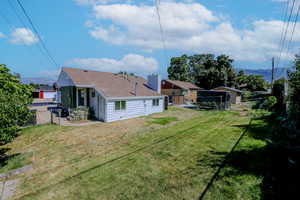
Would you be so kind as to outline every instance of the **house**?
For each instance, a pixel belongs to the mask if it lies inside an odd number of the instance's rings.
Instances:
[[[41,85],[36,89],[34,90],[32,94],[33,98],[38,99],[55,99],[57,94],[57,93],[56,89],[52,86],[45,85]]]
[[[242,91],[237,89],[224,86],[220,86],[220,87],[215,88],[212,90],[223,91],[228,91],[230,93],[231,101],[232,104],[240,104],[242,99]]]
[[[130,75],[120,74],[116,74],[108,72],[103,72],[73,68],[63,68],[58,79],[57,84],[61,93],[61,103],[64,108],[68,108],[70,110],[82,107],[89,108],[94,111],[94,116],[99,120],[106,122],[109,122],[148,115],[154,113],[163,112],[164,108],[164,97],[160,93],[160,75],[152,75],[148,76],[148,81],[141,77]]]
[[[161,84],[161,92],[163,95],[167,95],[169,98],[169,102],[175,104],[182,104],[188,102],[193,102],[193,103],[197,102],[197,91],[202,90],[202,89],[195,85],[189,82],[180,81],[172,80],[163,80]]]

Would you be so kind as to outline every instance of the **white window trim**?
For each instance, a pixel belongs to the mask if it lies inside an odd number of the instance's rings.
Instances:
[[[160,105],[160,100],[158,99],[152,99],[152,107],[159,107]],[[157,101],[157,105],[154,104],[153,106],[153,102],[155,101]]]
[[[114,101],[114,111],[117,112],[122,112],[127,110],[127,101],[125,100],[120,100],[118,101]],[[125,109],[122,109],[121,106],[122,108],[121,104],[123,103],[120,103],[120,107],[121,108],[117,110],[116,107],[116,102],[123,102],[124,101],[125,103]]]

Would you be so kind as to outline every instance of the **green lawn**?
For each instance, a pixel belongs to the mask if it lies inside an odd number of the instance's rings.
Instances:
[[[184,109],[171,109],[164,113],[130,121],[77,128],[62,128],[55,126],[44,126],[28,129],[14,142],[7,146],[20,153],[29,152],[33,153],[31,160],[36,168],[31,172],[21,177],[22,183],[15,197],[22,199],[149,199],[198,199],[217,169],[240,136],[245,131],[250,119],[246,109],[240,108],[239,110],[227,112],[203,111],[195,111]],[[218,178],[209,189],[204,199],[260,199],[261,195],[260,187],[263,179],[262,172],[258,170],[262,153],[266,144],[263,139],[265,138],[264,121],[260,120],[254,120],[249,132],[242,140],[222,170]]]

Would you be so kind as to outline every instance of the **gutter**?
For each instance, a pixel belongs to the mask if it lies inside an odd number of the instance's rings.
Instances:
[[[144,99],[159,99],[164,98],[165,95],[160,95],[162,96],[144,96],[128,97],[109,97],[105,98],[109,101],[118,100],[129,100]]]

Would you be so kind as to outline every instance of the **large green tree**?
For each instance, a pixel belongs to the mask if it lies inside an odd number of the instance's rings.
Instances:
[[[290,70],[289,75],[289,84],[290,92],[289,96],[290,104],[289,115],[290,113],[290,118],[296,122],[298,130],[299,128],[300,130],[300,55],[296,55],[294,64],[295,66],[295,70],[291,72]]]
[[[184,55],[180,57],[175,57],[171,58],[170,66],[168,69],[168,75],[169,79],[174,80],[187,81],[191,81],[191,77],[192,79],[190,72],[189,57],[186,55]]]
[[[225,55],[216,56],[212,54],[199,54],[191,56],[184,55],[180,57],[176,57],[171,59],[170,65],[168,69],[169,77],[172,80],[190,81],[203,88],[207,89],[211,89],[220,86],[224,86],[235,87],[235,80],[236,74],[232,64],[234,60]]]
[[[241,89],[245,89],[249,91],[263,91],[267,89],[268,85],[267,81],[266,81],[262,75],[246,75],[243,70],[241,71],[239,71],[236,77],[236,84],[237,88]]]
[[[28,108],[28,104],[32,103],[31,93],[32,91],[32,87],[27,85],[23,85],[20,81],[18,77],[12,74],[8,68],[4,65],[0,63],[0,143],[10,142],[17,134],[18,128],[26,122],[30,116],[30,112]]]

